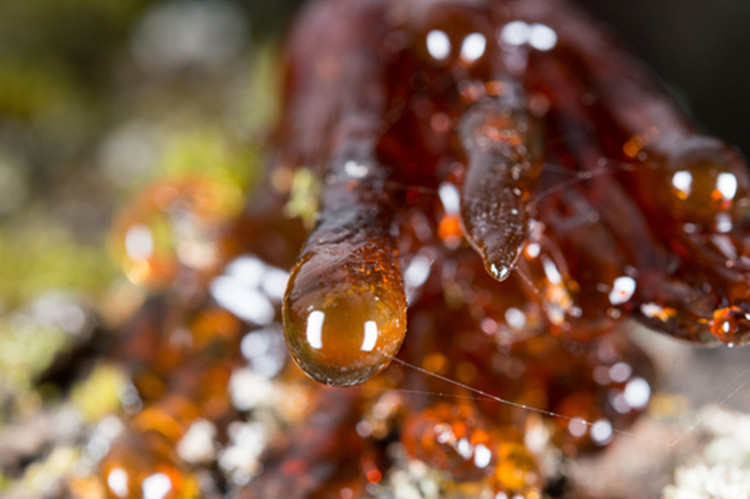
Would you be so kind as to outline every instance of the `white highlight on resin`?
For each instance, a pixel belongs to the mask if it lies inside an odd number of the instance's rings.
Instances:
[[[469,442],[466,438],[462,438],[457,442],[456,449],[459,454],[466,460],[470,458],[472,453],[472,449]]]
[[[151,475],[143,480],[142,489],[144,499],[164,499],[173,487],[170,478],[165,473],[158,473]]]
[[[237,258],[228,264],[224,274],[214,279],[210,285],[210,292],[214,299],[223,307],[242,319],[250,321],[260,325],[267,325],[274,321],[275,313],[273,302],[281,301],[285,292],[289,276],[288,272],[276,267],[268,265],[258,258],[252,255],[244,255]]]
[[[525,326],[526,322],[526,317],[524,313],[520,310],[513,307],[509,307],[504,314],[506,323],[515,330],[521,330]]]
[[[344,168],[347,175],[354,178],[363,178],[369,173],[369,169],[367,165],[360,164],[354,161],[350,160],[344,164]]]
[[[459,212],[460,206],[460,195],[457,188],[453,183],[445,182],[440,184],[438,191],[439,197],[447,214],[455,214]]]
[[[581,418],[576,417],[570,420],[568,426],[568,432],[573,436],[577,438],[583,437],[587,431],[587,425],[586,421]]]
[[[627,302],[633,295],[636,288],[636,284],[635,280],[627,276],[622,276],[615,279],[612,289],[609,295],[610,304],[617,305]]]
[[[542,24],[532,24],[529,36],[529,44],[534,48],[541,51],[546,51],[550,50],[556,46],[558,39],[556,32],[551,28]]]
[[[646,406],[650,398],[651,392],[650,386],[645,379],[639,377],[635,378],[628,382],[625,388],[624,395],[625,400],[632,408],[640,409]]]
[[[511,45],[521,45],[526,43],[530,36],[531,29],[529,25],[522,21],[514,21],[505,25],[502,29],[500,35],[501,42]]]
[[[611,423],[605,419],[596,421],[592,426],[590,433],[593,440],[597,443],[603,445],[609,442],[613,435],[613,429]]]
[[[632,373],[632,369],[630,365],[625,362],[618,362],[612,366],[609,370],[609,376],[611,380],[617,383],[623,382],[629,379]]]
[[[672,178],[672,185],[681,192],[686,195],[690,195],[693,178],[691,173],[687,171],[683,170],[675,172]]]
[[[142,224],[138,224],[133,226],[127,230],[125,237],[125,248],[128,255],[134,259],[145,259],[151,257],[154,251],[154,242],[151,230],[146,226]]]
[[[225,275],[237,280],[241,284],[249,288],[257,288],[261,283],[264,271],[266,266],[263,261],[254,256],[240,256],[228,264],[224,272]]]
[[[323,347],[322,342],[322,328],[325,317],[324,312],[315,310],[310,313],[307,321],[306,338],[311,347],[315,349],[320,349]]]
[[[426,41],[428,51],[432,57],[438,60],[443,60],[447,58],[451,50],[451,43],[449,38],[446,33],[440,30],[432,30],[427,34]]]
[[[463,60],[467,62],[473,62],[480,58],[485,53],[487,41],[484,35],[480,33],[471,33],[463,41],[460,55]]]
[[[555,47],[558,41],[558,37],[555,31],[548,26],[539,23],[529,24],[523,21],[513,21],[504,26],[501,31],[499,37],[501,42],[507,45],[518,46],[528,44],[535,49],[542,51],[548,51]]]
[[[417,254],[410,262],[404,274],[404,283],[407,288],[415,288],[421,286],[426,281],[429,276],[432,260],[426,256]]]
[[[490,265],[490,269],[492,273],[496,278],[500,280],[504,280],[509,274],[511,269],[508,267],[499,267],[494,263]]]
[[[262,407],[271,407],[278,399],[280,395],[276,386],[268,379],[255,371],[254,368],[243,368],[234,370],[230,378],[228,386],[233,406],[237,409],[243,411],[251,410]]]
[[[474,454],[474,463],[476,467],[481,469],[486,467],[491,463],[492,453],[484,444],[480,444],[475,447]]]
[[[107,476],[107,483],[110,489],[117,495],[121,497],[126,497],[129,492],[127,480],[127,472],[121,468],[113,468]]]
[[[732,220],[730,215],[726,212],[721,212],[716,215],[715,220],[716,231],[719,233],[727,233],[731,231],[733,226]]]
[[[215,439],[217,435],[217,430],[215,425],[211,421],[200,418],[193,422],[184,436],[178,443],[176,448],[179,456],[187,462],[192,464],[197,463],[204,463],[214,458],[216,453],[216,446]]]
[[[217,303],[240,318],[261,325],[269,325],[275,317],[275,311],[273,305],[264,294],[254,289],[245,287],[239,280],[228,276],[218,276],[210,285],[210,293]]]
[[[657,304],[653,303],[645,303],[640,306],[640,311],[646,316],[650,318],[659,318],[663,321],[666,320],[658,316],[662,315],[665,311],[665,309]]]
[[[556,266],[550,259],[546,258],[542,258],[542,261],[545,274],[549,281],[553,284],[558,284],[562,282],[562,277],[558,270]]]
[[[719,191],[722,195],[725,200],[730,200],[734,198],[736,194],[738,186],[738,183],[735,175],[731,173],[720,173],[717,178],[717,182],[716,186]]]
[[[366,321],[364,325],[364,336],[363,341],[361,347],[360,346],[361,351],[368,352],[373,350],[376,344],[379,331],[377,325],[375,321]]]
[[[535,258],[539,256],[541,248],[539,244],[537,243],[530,243],[526,245],[525,250],[526,255],[530,258]]]

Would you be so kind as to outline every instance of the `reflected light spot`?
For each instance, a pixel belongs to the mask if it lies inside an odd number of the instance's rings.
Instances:
[[[685,199],[689,195],[691,191],[692,182],[693,178],[690,172],[684,170],[675,172],[672,178],[672,185],[679,191],[678,195],[681,199]]]
[[[526,22],[520,21],[513,21],[504,26],[500,34],[501,41],[507,44],[516,46],[526,44],[529,40],[531,31],[531,27]]]
[[[357,163],[357,162],[350,160],[345,163],[344,166],[345,173],[350,177],[360,179],[365,177],[369,173],[369,169],[366,165]]]
[[[431,259],[423,255],[417,255],[412,259],[404,273],[404,282],[407,288],[415,288],[421,286],[427,279],[429,275],[432,263]]]
[[[491,451],[483,444],[480,444],[476,446],[474,453],[474,463],[477,468],[481,469],[485,468],[489,465],[491,461],[492,455]]]
[[[670,319],[676,315],[676,311],[674,309],[667,307],[663,307],[655,303],[645,303],[640,306],[640,312],[647,317],[654,319],[658,319],[664,322]]]
[[[463,41],[461,49],[461,58],[466,62],[473,62],[480,58],[485,52],[487,42],[485,36],[480,33],[471,33]]]
[[[107,477],[107,483],[111,491],[121,497],[126,497],[129,492],[127,480],[127,472],[121,468],[116,468],[111,470]]]
[[[447,214],[458,214],[460,207],[460,196],[457,188],[454,184],[447,182],[443,182],[438,189],[439,197]]]
[[[617,383],[623,382],[630,378],[632,373],[632,369],[630,365],[625,362],[618,362],[609,369],[609,376],[611,380]]]
[[[228,264],[224,271],[226,275],[236,280],[246,287],[254,288],[258,287],[261,281],[265,265],[261,260],[253,256],[241,256]]]
[[[377,325],[375,321],[366,321],[364,325],[364,336],[363,341],[361,347],[360,346],[361,351],[368,352],[373,350],[376,344],[378,336],[378,329]]]
[[[325,317],[325,315],[323,311],[313,310],[308,317],[306,333],[307,340],[311,347],[315,349],[320,349],[323,347],[322,342],[322,328]]]
[[[286,290],[289,278],[289,273],[278,268],[267,266],[266,269],[261,288],[269,297],[280,301],[283,297]]]
[[[545,274],[550,283],[554,284],[558,284],[562,282],[562,277],[558,270],[556,266],[550,259],[546,258],[542,258],[543,266]]]
[[[270,346],[270,338],[278,333],[275,330],[268,328],[253,331],[245,335],[242,339],[240,345],[240,349],[244,357],[249,360],[266,353]]]
[[[437,60],[443,60],[447,58],[451,50],[451,43],[446,33],[440,30],[432,30],[427,35],[426,41],[427,49],[431,56]]]
[[[153,255],[154,249],[154,243],[153,236],[150,229],[146,225],[139,224],[131,227],[127,230],[125,237],[125,248],[128,255],[133,259],[148,259]]]
[[[608,421],[603,419],[595,422],[592,426],[590,434],[593,440],[598,444],[603,445],[611,441],[613,434],[613,429],[611,423]]]
[[[275,317],[275,311],[273,306],[266,296],[256,290],[245,287],[239,280],[226,276],[218,276],[210,285],[211,294],[218,304],[241,319],[253,322],[260,325],[269,325]]]
[[[581,418],[574,418],[569,421],[568,428],[568,432],[573,436],[577,438],[583,437],[587,431],[587,425],[586,421]]]
[[[466,460],[470,459],[472,454],[472,450],[471,446],[469,442],[466,438],[461,438],[457,443],[456,448],[457,452]]]
[[[737,180],[735,175],[731,173],[721,173],[718,175],[716,187],[722,196],[725,200],[730,200],[734,198],[736,194],[738,186]]]
[[[609,295],[609,300],[611,304],[616,305],[622,304],[628,301],[633,296],[636,286],[635,280],[627,276],[621,276],[614,281],[612,289]]]
[[[727,233],[731,231],[733,227],[732,217],[726,212],[720,212],[715,216],[716,231],[719,233]]]
[[[627,403],[633,408],[640,409],[646,406],[650,398],[651,392],[650,386],[646,380],[639,377],[631,380],[625,387],[624,396]]]
[[[214,458],[216,449],[214,440],[217,434],[217,429],[213,423],[204,419],[198,419],[193,422],[184,436],[178,443],[176,449],[178,454],[181,458],[189,463],[205,463]]]
[[[143,480],[142,487],[143,495],[144,499],[164,499],[172,488],[172,484],[170,478],[164,473],[156,473]]]
[[[526,317],[524,313],[520,310],[516,308],[512,307],[506,310],[505,315],[505,321],[512,329],[520,331],[525,326],[526,322]]]
[[[363,438],[368,438],[372,433],[372,427],[370,423],[364,420],[360,420],[356,425],[355,429],[358,435]]]
[[[611,396],[610,401],[612,405],[617,412],[621,414],[627,414],[632,410],[632,406],[628,403],[625,397],[622,393],[618,393]]]
[[[548,26],[541,24],[534,24],[530,26],[529,40],[529,44],[534,48],[541,51],[546,51],[550,50],[556,46],[558,38],[556,32]]]
[[[528,244],[527,244],[524,251],[527,257],[532,259],[538,257],[541,249],[539,244],[537,243],[530,243]]]

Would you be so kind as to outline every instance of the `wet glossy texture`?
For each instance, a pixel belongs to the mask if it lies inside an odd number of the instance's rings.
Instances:
[[[528,115],[518,94],[520,90],[510,83],[496,82],[500,95],[487,97],[476,103],[467,113],[461,126],[464,145],[468,156],[467,169],[462,187],[461,200],[463,223],[468,239],[482,257],[488,272],[500,281],[509,277],[519,252],[528,235],[528,226],[530,203],[529,190],[539,173],[542,143],[541,133],[538,126]]]
[[[396,496],[404,481],[434,480],[444,496],[542,497],[566,467],[549,465],[550,454],[563,461],[605,448],[649,406],[655,378],[650,359],[620,327],[627,318],[691,343],[738,346],[750,341],[750,223],[747,217],[750,178],[738,152],[720,141],[700,134],[647,71],[584,15],[559,0],[323,0],[307,3],[287,42],[282,117],[275,134],[274,178],[311,170],[323,184],[318,216],[307,237],[300,221],[280,215],[288,189],[271,181],[220,244],[222,269],[173,280],[162,296],[150,299],[126,330],[116,357],[128,367],[140,405],[126,421],[126,441],[118,440],[100,469],[99,479],[129,492],[143,486],[149,467],[162,467],[172,490],[185,490],[191,482],[191,454],[162,452],[187,438],[198,419],[210,420],[228,457],[208,457],[219,490],[249,497],[354,497],[362,494]],[[261,423],[272,411],[281,420],[255,450],[239,449],[231,430],[239,420]],[[307,376],[327,385],[365,385],[337,390],[310,381],[278,350],[283,335],[293,360]]]

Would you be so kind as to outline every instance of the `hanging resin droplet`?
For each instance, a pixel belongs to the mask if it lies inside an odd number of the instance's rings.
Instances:
[[[292,271],[289,290],[285,300],[284,321],[287,344],[292,357],[302,370],[315,380],[329,385],[344,386],[364,382],[385,367],[397,352],[404,338],[406,319],[406,305],[402,285],[396,280],[397,270],[394,266],[386,264],[373,253],[383,253],[378,249],[369,252],[364,248],[346,255],[346,248],[326,248],[306,254]]]
[[[291,273],[284,304],[283,318],[287,344],[292,357],[304,372],[317,381],[330,385],[344,386],[362,383],[386,367],[399,348],[404,338],[406,325],[406,300],[402,278],[391,233],[391,205],[393,201],[383,188],[382,180],[364,175],[357,179],[350,175],[352,168],[342,168],[340,173],[331,177],[324,194],[324,204],[318,223]],[[356,164],[348,160],[343,166]],[[358,165],[366,170],[364,162]]]
[[[502,281],[510,275],[513,265],[528,234],[528,207],[530,203],[530,189],[539,174],[539,166],[543,148],[541,132],[523,108],[523,100],[516,85],[508,82],[504,94],[478,102],[467,114],[461,127],[464,145],[468,159],[466,174],[462,184],[461,215],[467,238],[483,259],[487,271],[496,279]]]

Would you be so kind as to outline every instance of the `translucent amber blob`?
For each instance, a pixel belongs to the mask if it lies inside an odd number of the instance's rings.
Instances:
[[[208,177],[195,175],[175,180],[162,181],[153,185],[130,203],[120,214],[114,224],[112,246],[127,276],[132,282],[152,288],[159,288],[169,285],[182,267],[200,271],[209,271],[221,262],[219,242],[221,227],[241,209],[233,200],[234,187]]]
[[[747,321],[747,316],[739,307],[735,306],[722,308],[715,311],[711,323],[711,333],[717,338],[729,346],[736,346],[738,343],[738,332],[743,321]]]
[[[198,485],[194,477],[185,473],[177,467],[171,444],[160,435],[155,433],[140,434],[130,433],[117,440],[113,445],[108,455],[103,461],[100,468],[101,479],[105,486],[107,498],[126,498],[157,497],[165,499],[199,496]]]
[[[508,440],[501,443],[497,448],[497,463],[493,477],[493,487],[499,496],[500,492],[511,493],[515,497],[519,496],[526,497],[540,497],[539,492],[542,487],[543,480],[535,459],[521,440]]]
[[[727,232],[737,223],[743,219],[750,202],[749,194],[750,186],[745,166],[737,153],[721,141],[709,137],[698,136],[682,141],[673,147],[675,151],[666,168],[672,196],[669,208],[677,219],[685,223],[695,224],[704,229]]]
[[[495,453],[496,440],[482,417],[475,408],[467,404],[454,405],[447,403],[440,403],[421,412],[412,414],[405,423],[402,436],[402,440],[411,455],[449,473],[454,480],[464,481],[481,479],[491,473],[495,465],[497,457]]]
[[[406,322],[406,301],[398,270],[392,258],[385,258],[378,249],[366,248],[346,255],[336,251],[337,246],[328,246],[305,254],[292,271],[289,286],[284,302],[284,322],[287,344],[293,359],[310,377],[325,384],[343,386],[362,383],[384,368],[399,349],[404,337]]]

